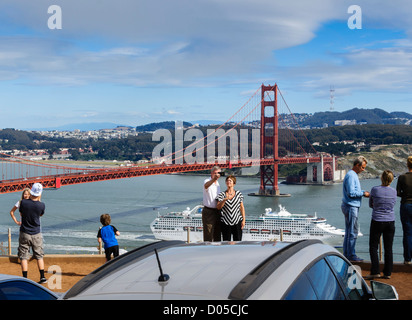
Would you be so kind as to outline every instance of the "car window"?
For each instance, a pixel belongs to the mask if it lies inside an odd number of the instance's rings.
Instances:
[[[286,300],[317,300],[317,297],[306,275],[306,273],[303,273],[292,286],[287,294],[284,298]]]
[[[348,264],[345,260],[340,257],[335,255],[327,256],[327,260],[335,271],[337,275],[341,280],[342,285],[344,290],[351,300],[359,300],[365,298],[365,290],[362,279],[356,272],[354,266]]]
[[[322,300],[344,300],[345,296],[335,276],[329,266],[323,258],[309,268],[307,271],[303,272],[290,288],[284,298],[287,300],[313,300],[317,299]]]
[[[324,259],[321,259],[310,268],[307,272],[307,274],[317,295],[318,299],[323,300],[344,300],[345,296],[337,280],[329,266]]]
[[[20,281],[8,281],[0,284],[0,298],[3,300],[54,300],[57,298],[52,295],[41,287],[35,285],[31,283]]]

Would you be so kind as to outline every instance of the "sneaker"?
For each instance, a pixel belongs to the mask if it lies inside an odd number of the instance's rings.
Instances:
[[[41,278],[39,282],[39,284],[47,283],[47,279],[45,278]]]
[[[377,278],[381,278],[381,275],[379,274],[371,274],[366,276],[365,275],[364,279],[369,280],[371,280]]]
[[[385,275],[381,278],[384,279],[389,279],[392,277],[389,275]]]
[[[351,262],[360,262],[365,261],[357,256],[353,257],[355,258],[350,259]]]
[[[411,261],[404,261],[404,264],[407,265],[411,265],[412,263]]]

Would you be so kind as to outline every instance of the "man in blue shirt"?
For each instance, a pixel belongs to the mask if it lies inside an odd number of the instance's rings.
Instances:
[[[353,162],[353,167],[346,175],[343,182],[343,195],[341,208],[345,218],[345,233],[343,245],[343,253],[350,261],[355,262],[363,261],[355,254],[355,246],[359,230],[358,223],[358,215],[361,204],[362,197],[369,197],[369,192],[361,189],[360,183],[358,175],[365,170],[367,163],[366,159],[362,156],[360,156]]]

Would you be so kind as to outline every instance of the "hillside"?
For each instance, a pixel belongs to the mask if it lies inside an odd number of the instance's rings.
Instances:
[[[350,170],[352,167],[353,161],[357,156],[362,155],[366,157],[368,164],[365,172],[361,174],[361,178],[374,178],[379,177],[382,172],[387,169],[392,170],[396,176],[406,172],[407,171],[406,160],[408,156],[412,155],[412,145],[381,145],[372,147],[370,151],[359,153],[353,153],[349,155],[343,156],[338,159],[339,167],[341,169]]]
[[[372,109],[365,109],[355,108],[342,112],[332,111],[324,112],[320,112],[314,113],[311,117],[305,118],[305,120],[300,124],[304,126],[315,127],[322,127],[325,123],[329,126],[334,126],[336,120],[356,120],[357,123],[378,124],[410,124],[410,120],[412,119],[412,115],[408,113],[404,112],[392,112],[390,113],[378,108]]]

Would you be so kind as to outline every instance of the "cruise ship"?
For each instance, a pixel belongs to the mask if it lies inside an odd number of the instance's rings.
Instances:
[[[279,206],[278,212],[273,212],[271,208],[267,208],[264,213],[257,217],[246,217],[246,223],[243,230],[242,241],[274,241],[278,240],[290,242],[293,242],[305,239],[318,239],[327,244],[337,247],[342,246],[344,235],[344,230],[336,228],[326,223],[326,219],[304,214],[293,214],[289,212],[283,207]],[[171,212],[164,215],[159,214],[150,225],[151,230],[156,238],[162,240],[180,240],[190,242],[199,242],[203,241],[202,210],[203,206],[199,205],[192,209],[188,208],[181,212]]]

